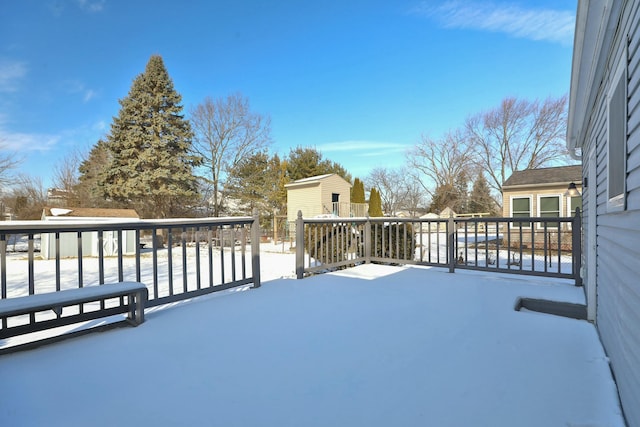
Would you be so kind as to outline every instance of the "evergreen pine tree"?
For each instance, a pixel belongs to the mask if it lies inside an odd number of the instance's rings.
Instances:
[[[468,213],[468,201],[469,197],[468,188],[468,179],[467,175],[464,171],[457,175],[455,180],[454,189],[456,200],[452,207],[456,213],[465,214],[463,213]]]
[[[354,185],[353,183],[351,201],[353,203],[364,203],[366,202],[365,195],[364,184],[359,178],[355,178]]]
[[[481,172],[475,180],[470,196],[469,203],[469,211],[472,213],[488,213],[492,215],[496,214],[497,208],[487,181],[483,174]]]
[[[273,196],[273,206],[280,214],[287,214],[287,192],[285,185],[290,182],[290,180],[287,174],[287,160],[281,160],[277,154],[271,159],[272,167],[278,171],[277,176],[277,183],[274,195]]]
[[[107,146],[112,157],[110,165],[102,175],[101,182],[106,196],[114,200],[124,202],[133,206],[145,217],[158,217],[162,218],[184,213],[184,208],[195,201],[197,194],[196,179],[193,174],[193,168],[199,161],[198,157],[191,155],[192,133],[189,123],[182,114],[181,96],[177,92],[160,56],[154,55],[149,59],[145,71],[135,78],[127,97],[120,100],[121,109],[111,125],[111,131],[107,138]]]
[[[369,207],[369,217],[380,217],[384,216],[382,209],[382,203],[380,194],[376,188],[371,188],[370,194]]]
[[[111,161],[111,157],[110,152],[105,141],[99,140],[91,149],[86,159],[82,161],[78,169],[79,173],[79,182],[75,189],[77,195],[81,202],[81,206],[88,207],[105,207],[109,204],[105,199],[104,194],[104,190],[99,179],[109,166]]]
[[[351,182],[351,175],[339,164],[323,158],[321,153],[317,150],[313,148],[298,147],[291,149],[287,161],[287,172],[290,180],[293,181],[320,175],[336,173],[347,181]]]
[[[434,191],[429,209],[431,212],[439,214],[443,210],[448,207],[452,209],[457,212],[455,209],[457,200],[456,190],[449,184],[445,184],[437,187]]]

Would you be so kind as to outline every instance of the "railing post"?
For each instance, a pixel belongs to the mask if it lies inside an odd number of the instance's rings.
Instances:
[[[453,214],[450,214],[447,225],[447,234],[448,232],[447,241],[447,246],[449,257],[449,272],[454,274],[455,270],[456,257],[455,236],[455,224]]]
[[[364,255],[366,264],[371,263],[372,238],[371,228],[371,224],[369,214],[366,215],[366,220],[364,228]]]
[[[296,224],[296,275],[297,279],[302,279],[304,276],[304,223],[301,210],[299,210],[297,215]]]
[[[253,288],[257,288],[261,286],[260,269],[260,239],[261,235],[260,230],[260,226],[258,209],[254,207],[253,214],[253,222],[251,228],[251,244],[252,266],[252,272],[254,284]]]
[[[579,207],[576,207],[575,215],[572,220],[572,243],[573,273],[575,281],[575,286],[582,286],[581,267],[582,260],[581,241],[582,229],[581,212]]]

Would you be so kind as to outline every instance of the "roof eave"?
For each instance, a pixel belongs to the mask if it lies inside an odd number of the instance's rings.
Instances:
[[[501,191],[526,189],[535,188],[535,189],[542,188],[563,187],[567,187],[571,182],[575,183],[578,188],[581,188],[582,182],[581,184],[581,179],[574,181],[566,181],[551,183],[542,183],[544,184],[536,183],[526,184],[504,185]]]
[[[581,0],[578,2],[572,66],[566,144],[571,157],[577,160],[581,160],[582,138],[582,131],[587,113],[594,101],[595,96],[590,89],[604,75],[606,59],[599,55],[603,48],[610,44],[615,30],[615,25],[610,22],[613,15],[613,10],[619,11],[620,3],[612,0]]]

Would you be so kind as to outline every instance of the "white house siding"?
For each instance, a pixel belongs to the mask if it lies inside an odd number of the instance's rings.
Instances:
[[[584,121],[586,127],[582,140],[577,144],[582,146],[584,176],[589,176],[589,162],[591,152],[596,163],[596,182],[589,182],[583,192],[585,265],[590,265],[588,248],[595,242],[589,242],[589,226],[596,220],[596,254],[595,270],[597,286],[597,301],[596,322],[603,344],[609,356],[620,394],[627,421],[631,427],[640,427],[640,337],[640,200],[640,49],[638,1],[629,1],[623,3],[620,15],[613,17],[614,21],[620,17],[611,46],[602,46],[599,57],[607,60],[607,70],[601,81],[595,81],[590,90],[594,92],[595,97]],[[626,61],[628,57],[627,74],[627,149],[626,210],[612,213],[607,207],[608,165],[607,99],[619,61]],[[596,212],[591,212],[589,206],[592,197],[596,197]],[[587,28],[586,31],[597,31],[597,28]],[[587,270],[587,275],[595,272]]]

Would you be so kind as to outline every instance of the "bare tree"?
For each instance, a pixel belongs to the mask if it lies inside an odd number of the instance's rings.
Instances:
[[[553,161],[561,161],[566,153],[565,140],[567,117],[567,97],[565,95],[558,98],[548,98],[543,102],[522,100],[515,98],[505,98],[497,108],[469,117],[465,124],[465,136],[474,149],[476,164],[486,173],[489,185],[496,196],[500,194],[503,182],[515,171],[541,167]],[[495,201],[501,205],[499,197]]]
[[[45,189],[41,178],[19,173],[15,179],[13,186],[13,192],[12,199],[14,203],[13,211],[18,218],[26,220],[39,219],[43,209],[47,204],[47,190]]]
[[[401,208],[407,211],[413,217],[417,217],[420,209],[424,208],[426,203],[424,190],[417,179],[409,174],[404,174],[405,180],[404,181],[405,193],[401,207]]]
[[[427,193],[433,197],[436,188],[454,187],[457,177],[465,173],[469,175],[474,168],[473,151],[461,131],[457,130],[448,133],[440,140],[434,140],[423,135],[414,148],[407,153],[407,162],[412,171]]]
[[[4,148],[6,147],[1,140],[0,142],[0,193],[2,193],[4,187],[8,185],[11,181],[11,171],[21,162],[17,158],[15,153],[10,152]]]
[[[219,216],[220,208],[223,203],[223,189],[230,171],[235,168],[240,160],[258,152],[270,144],[271,140],[270,118],[251,111],[248,99],[239,94],[233,94],[225,98],[213,99],[209,97],[190,111],[190,121],[195,134],[195,142],[193,146],[196,153],[204,159],[204,166],[207,172],[201,178],[211,185],[214,209],[214,216]]]
[[[52,184],[55,190],[61,191],[64,196],[65,203],[71,207],[79,205],[78,195],[76,193],[79,182],[79,167],[84,157],[76,150],[68,152],[61,162],[54,165],[53,176],[53,180]]]
[[[365,180],[369,188],[377,188],[381,198],[383,213],[394,216],[404,203],[406,195],[406,191],[405,174],[400,170],[389,169],[381,167],[378,167],[373,169]]]

